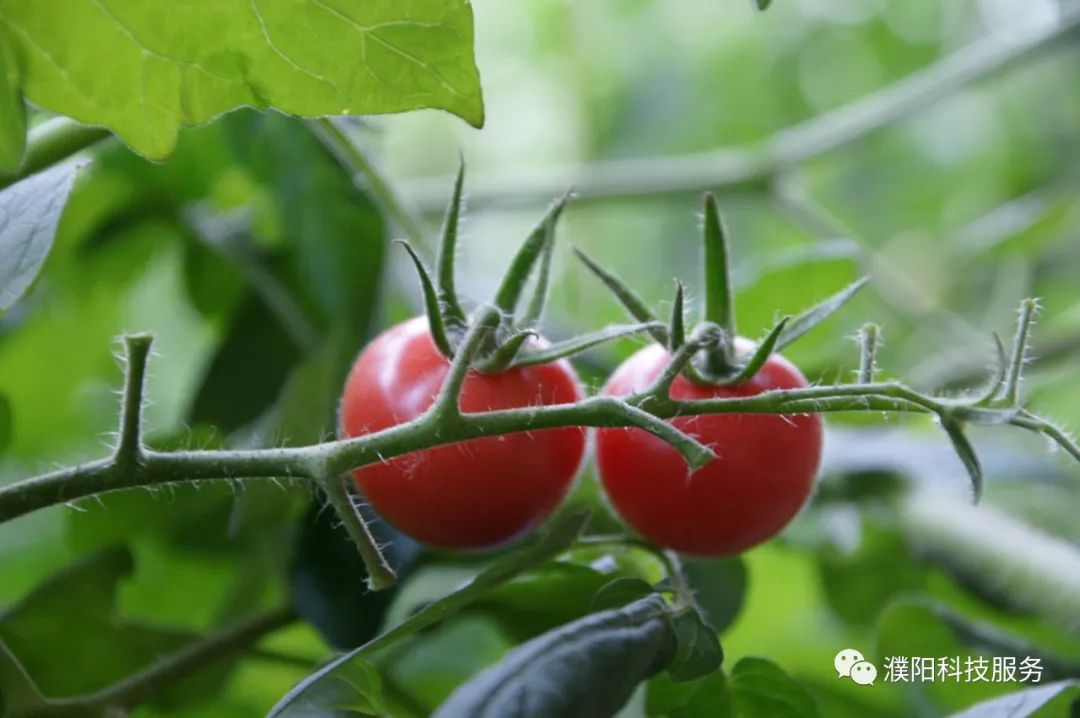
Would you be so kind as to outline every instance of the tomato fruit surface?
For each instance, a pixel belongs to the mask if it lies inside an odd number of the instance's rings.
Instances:
[[[569,490],[585,454],[585,430],[578,426],[482,438],[418,451],[359,468],[353,473],[358,487],[376,511],[403,532],[426,544],[447,549],[475,549],[496,546],[521,536],[549,516]],[[348,376],[340,408],[339,431],[344,438],[376,432],[408,421],[425,412],[445,381],[450,361],[438,351],[430,335],[426,317],[418,317],[386,330],[362,351]],[[465,380],[459,401],[463,413],[577,402],[583,397],[579,382],[568,362],[559,361],[547,364],[516,368],[493,374],[471,371]]]
[[[819,465],[823,438],[822,422],[818,415],[717,414],[676,418],[671,423],[711,448],[718,457],[692,473],[678,450],[653,435],[636,428],[601,429],[597,434],[596,455],[600,478],[613,507],[627,523],[655,544],[687,553],[712,556],[735,555],[776,535],[798,512],[809,497]],[[751,380],[735,386],[707,386],[696,384],[680,375],[671,386],[671,397],[685,400],[752,396],[769,390],[802,388],[808,384],[797,368],[785,359],[775,354]],[[670,356],[664,347],[654,343],[631,356],[613,373],[603,391],[611,396],[624,396],[648,388],[668,364]],[[739,351],[751,350],[752,344],[740,338]]]

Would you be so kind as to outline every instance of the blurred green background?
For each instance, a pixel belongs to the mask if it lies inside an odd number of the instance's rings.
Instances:
[[[155,332],[146,420],[156,446],[294,445],[329,437],[342,377],[356,351],[377,331],[420,310],[418,290],[405,257],[386,243],[403,232],[295,120],[243,111],[185,133],[173,159],[155,166],[112,144],[81,172],[52,254],[33,291],[0,322],[0,481],[103,454],[115,424],[119,379],[115,337],[128,330]],[[591,199],[589,163],[632,158],[670,159],[754,142],[879,90],[984,37],[1056,22],[1063,7],[1052,0],[781,0],[766,14],[730,0],[474,0],[478,53],[489,119],[479,133],[451,115],[430,111],[359,121],[351,128],[411,209],[427,219],[430,251],[460,151],[477,194],[463,225],[459,286],[475,301],[489,296],[510,256],[552,199],[550,176],[584,194],[563,216],[546,330],[556,339],[626,319],[615,302],[567,251],[577,245],[616,271],[665,313],[678,276],[700,297],[700,192],[674,193],[660,172],[644,197]],[[741,333],[759,337],[777,316],[803,309],[866,272],[873,282],[854,302],[787,352],[814,382],[850,378],[859,361],[853,335],[865,320],[883,326],[882,372],[927,390],[956,391],[979,384],[993,356],[991,332],[1009,337],[1021,297],[1043,299],[1026,389],[1033,407],[1070,427],[1080,425],[1080,202],[1080,54],[1075,41],[915,111],[911,116],[797,167],[773,183],[720,194],[737,270]],[[753,654],[774,660],[813,692],[825,715],[943,715],[1017,685],[858,686],[836,680],[831,657],[848,646],[872,655],[1042,655],[1054,676],[1078,675],[1080,614],[1047,576],[1080,565],[1080,471],[1040,442],[999,427],[974,432],[989,475],[984,504],[972,510],[964,470],[930,422],[861,415],[831,417],[826,472],[814,503],[780,540],[747,553],[744,609],[721,636],[729,662]],[[305,488],[267,482],[130,492],[36,513],[0,527],[0,628],[9,645],[37,629],[19,611],[20,601],[60,569],[96,560],[92,591],[60,584],[48,629],[62,631],[69,655],[40,659],[44,689],[84,691],[144,660],[168,631],[199,632],[284,601],[299,572],[320,587],[347,574],[341,565],[316,566],[327,549],[299,540],[314,531]],[[134,715],[259,716],[331,651],[314,627],[300,622],[272,635],[263,652],[215,670],[200,689],[139,709]],[[384,682],[414,715],[429,711],[462,679],[496,659],[514,641],[492,612],[476,611],[379,660]],[[453,585],[476,567],[436,556],[409,579],[389,615]],[[592,387],[641,341],[627,340],[585,356],[577,366]],[[342,622],[363,622],[366,605],[351,584],[328,599]],[[601,505],[588,474],[573,501]],[[484,192],[499,187],[526,187],[510,202]],[[648,709],[642,691],[624,712],[635,717]],[[362,635],[364,626],[338,627],[346,636]]]

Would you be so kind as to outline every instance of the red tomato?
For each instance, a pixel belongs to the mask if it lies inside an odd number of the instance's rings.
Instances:
[[[442,548],[465,549],[491,547],[519,537],[545,519],[565,496],[577,473],[585,451],[585,430],[577,426],[484,438],[419,451],[360,468],[354,472],[356,484],[376,511],[405,533],[422,542]],[[429,407],[448,374],[449,361],[439,353],[430,336],[426,317],[418,317],[384,331],[360,354],[347,380],[339,414],[341,436],[351,437],[375,432],[414,419]],[[565,360],[542,365],[512,369],[496,374],[469,373],[464,383],[459,406],[466,413],[531,406],[573,403],[583,397],[577,377]]]
[[[640,429],[601,429],[597,435],[597,464],[606,493],[619,514],[637,531],[660,546],[698,555],[725,556],[737,554],[776,535],[798,512],[810,494],[819,464],[823,437],[822,421],[818,415],[717,414],[672,419],[671,423],[711,448],[718,457],[689,475],[686,461],[671,445]],[[678,400],[752,396],[769,390],[805,387],[808,383],[796,367],[775,354],[752,379],[740,385],[721,387],[701,386],[679,376],[672,385],[670,395]],[[603,390],[607,395],[622,396],[646,389],[666,367],[671,356],[656,343],[634,354],[616,370]],[[752,349],[750,342],[739,339],[739,351]]]

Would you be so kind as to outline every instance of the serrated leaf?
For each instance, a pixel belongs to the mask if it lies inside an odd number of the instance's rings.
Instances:
[[[9,44],[4,39],[0,32],[0,176],[18,170],[22,162],[26,147],[26,138],[27,130],[25,106],[21,95],[18,68]]]
[[[739,660],[731,672],[730,685],[737,715],[754,716],[783,716],[787,718],[822,718],[814,696],[772,662],[761,658],[749,657]]]
[[[658,596],[650,596],[624,607],[590,615],[519,646],[510,652],[504,660],[457,689],[434,714],[434,718],[607,718],[617,712],[639,683],[663,668],[674,656],[674,637],[666,603]]]
[[[822,322],[846,304],[868,281],[867,277],[863,277],[849,285],[835,294],[801,313],[789,322],[777,341],[775,350],[779,351],[790,344]]]
[[[0,191],[0,311],[8,309],[24,294],[38,274],[52,246],[58,223],[75,177],[76,169],[72,163],[66,163],[34,175]]]
[[[943,417],[940,423],[950,439],[957,454],[967,471],[972,483],[973,498],[976,503],[982,498],[984,480],[983,472],[977,455],[970,441],[964,433],[962,424],[958,421]]]
[[[72,0],[64,3],[64,21],[57,23],[53,5],[19,0],[0,0],[0,19],[21,60],[23,93],[34,104],[88,124],[107,126],[138,153],[155,160],[172,153],[181,126],[201,124],[237,107],[248,106],[302,116],[393,113],[422,108],[445,109],[479,127],[484,123],[479,77],[473,59],[473,18],[468,0],[404,0],[374,3],[357,0],[310,0],[303,2],[275,2],[271,0],[224,0],[208,5],[200,3],[161,3],[150,13],[142,0]]]
[[[391,628],[373,640],[331,662],[302,681],[286,694],[270,712],[268,718],[287,715],[292,706],[313,706],[312,697],[321,694],[323,683],[338,681],[342,671],[348,671],[348,664],[359,657],[364,657],[438,622],[462,610],[521,573],[541,564],[570,547],[588,521],[588,512],[569,515],[557,522],[526,546],[502,557],[458,590],[422,608],[405,621]]]
[[[719,669],[723,661],[723,654],[715,630],[705,623],[701,614],[694,610],[688,610],[675,617],[674,624],[677,640],[677,653],[669,669],[671,680],[678,682],[694,680]]]

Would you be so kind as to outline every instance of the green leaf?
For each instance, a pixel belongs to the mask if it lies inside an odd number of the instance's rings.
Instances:
[[[648,680],[646,696],[646,715],[668,718],[730,718],[734,717],[733,700],[727,678],[722,671],[717,671],[691,682],[675,682],[664,672]]]
[[[775,350],[779,351],[790,344],[815,327],[841,308],[867,283],[868,279],[864,277],[852,283],[835,294],[801,313],[788,323],[785,329],[778,339]]]
[[[75,165],[66,163],[34,175],[0,191],[0,311],[8,309],[25,293],[39,272],[52,246],[58,223],[76,174]]]
[[[731,672],[730,685],[737,715],[750,717],[817,718],[821,716],[814,697],[803,687],[772,662],[761,658],[747,657],[738,661]]]
[[[677,641],[677,653],[669,670],[670,677],[676,682],[693,680],[717,670],[723,662],[723,654],[715,630],[706,624],[698,610],[688,610],[673,618]]]
[[[745,562],[739,557],[716,559],[718,558],[681,557],[683,572],[693,592],[695,602],[704,615],[705,621],[717,632],[724,630],[734,621],[742,607],[746,595],[748,578]]]
[[[674,639],[666,602],[655,594],[624,607],[590,615],[519,646],[509,653],[504,660],[457,689],[432,716],[438,718],[607,718],[617,712],[640,682],[663,668],[674,656]]]
[[[317,0],[287,3],[264,0],[222,0],[209,11],[201,4],[165,3],[148,12],[140,0],[72,0],[64,4],[64,22],[58,22],[49,7],[20,0],[0,0],[0,19],[21,61],[23,93],[36,105],[92,125],[107,126],[136,151],[151,159],[162,159],[174,150],[180,126],[201,124],[237,107],[248,106],[304,116],[393,113],[422,108],[445,109],[480,127],[484,121],[478,74],[473,59],[473,18],[468,0],[408,0],[374,3],[357,0]]]
[[[958,713],[954,713],[950,718],[998,718],[1003,715],[1012,718],[1027,718],[1036,714],[1050,703],[1061,697],[1065,698],[1076,697],[1080,681],[1073,679],[1028,688],[1011,693],[1001,697],[984,701]],[[1066,715],[1067,706],[1063,705],[1062,715]]]
[[[629,577],[622,577],[611,580],[599,588],[592,597],[590,611],[600,611],[618,607],[646,597],[656,592],[653,586],[641,579]]]
[[[40,712],[48,704],[16,658],[10,652],[0,640],[0,716],[15,716]]]
[[[310,705],[307,698],[322,691],[322,683],[339,681],[343,676],[339,672],[357,657],[366,656],[443,620],[469,606],[521,573],[540,565],[568,548],[578,536],[588,520],[588,512],[572,514],[555,523],[529,544],[502,557],[458,590],[422,608],[405,621],[391,628],[373,640],[333,661],[298,684],[271,710],[268,718],[285,715],[285,711],[295,704]]]
[[[0,32],[0,176],[18,170],[22,162],[26,147],[26,139],[27,131],[25,106],[21,95],[18,68],[9,44]]]
[[[4,395],[0,393],[0,456],[11,443],[13,430],[13,418],[10,403]]]

